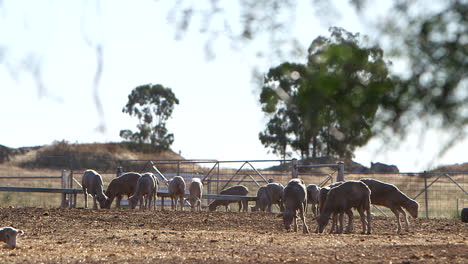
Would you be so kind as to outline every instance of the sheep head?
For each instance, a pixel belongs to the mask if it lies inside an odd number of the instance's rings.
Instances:
[[[329,216],[324,214],[322,214],[316,217],[315,218],[318,224],[318,230],[317,228],[318,233],[323,233],[324,230],[327,225],[329,220]]]
[[[418,217],[419,203],[417,201],[413,200],[409,200],[404,203],[403,202],[403,207],[408,211],[413,218],[417,218]]]
[[[291,224],[296,216],[297,218],[295,211],[286,210],[288,211],[283,212],[282,216],[283,218],[283,223],[287,232],[292,232],[291,228]]]

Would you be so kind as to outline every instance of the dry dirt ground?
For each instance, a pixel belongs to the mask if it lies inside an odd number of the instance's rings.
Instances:
[[[208,212],[195,213],[189,212],[121,210],[14,208],[0,208],[0,226],[12,226],[24,230],[25,234],[18,238],[18,248],[14,249],[0,248],[0,263],[468,263],[468,225],[457,219],[432,220],[420,219],[412,220],[413,228],[411,232],[398,235],[394,232],[395,226],[394,218],[374,217],[373,234],[361,236],[359,220],[355,219],[356,232],[352,234],[318,234],[286,233],[283,228],[281,219],[269,214],[260,213]],[[309,219],[309,226],[313,231],[317,225]]]

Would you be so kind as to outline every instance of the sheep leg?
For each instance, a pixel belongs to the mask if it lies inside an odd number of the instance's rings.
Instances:
[[[180,196],[179,198],[181,211],[184,211],[184,200],[183,196]]]
[[[334,233],[336,228],[337,222],[337,215],[338,214],[334,213],[332,215],[332,225],[329,233]]]
[[[304,208],[302,205],[299,210],[300,216],[303,226],[303,232],[304,234],[309,233],[309,230],[307,225],[306,225]]]
[[[400,207],[396,209],[403,215],[405,221],[406,229],[405,227],[406,232],[409,232],[409,220],[408,220],[406,212]]]
[[[362,228],[362,232],[360,233],[365,234],[366,232],[366,228],[368,225],[368,223],[365,218],[364,211],[365,210],[359,209],[358,210],[358,214],[359,212]],[[369,233],[369,230],[368,231]]]
[[[397,219],[397,232],[398,234],[401,233],[401,225],[400,221],[399,212],[396,208],[391,208],[391,210],[395,215]]]
[[[352,210],[347,210],[346,213],[348,217],[348,225],[346,231],[348,233],[349,233],[353,232],[354,227],[353,226],[353,214]]]
[[[148,196],[148,202],[149,200],[148,205],[148,210],[151,210],[153,199],[153,193],[150,193],[146,196]]]
[[[294,217],[293,220],[293,228],[294,232],[297,232],[298,229],[297,224],[297,217]]]
[[[116,198],[116,208],[120,208],[119,209],[121,208],[121,204],[122,196],[121,195],[117,195]]]
[[[344,212],[340,212],[339,215],[339,225],[337,229],[337,233],[341,234],[343,233],[344,221]]]
[[[366,209],[367,217],[367,223],[368,227],[367,230],[367,234],[371,234],[371,227],[372,217],[370,207]]]
[[[84,198],[85,204],[85,208],[88,208],[88,194],[86,188],[83,188]]]
[[[93,195],[93,209],[97,209],[98,208],[97,205],[97,199],[96,195]]]

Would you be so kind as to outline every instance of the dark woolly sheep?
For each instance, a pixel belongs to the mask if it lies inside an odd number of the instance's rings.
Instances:
[[[338,186],[331,188],[327,195],[325,203],[320,215],[316,218],[318,225],[318,232],[322,233],[328,222],[330,217],[333,213],[339,215],[341,227],[338,230],[339,234],[343,232],[343,213],[351,214],[347,231],[351,233],[352,227],[352,213],[351,209],[354,208],[359,212],[361,220],[363,233],[371,234],[371,228],[370,198],[371,192],[367,185],[359,181],[347,181]],[[365,213],[367,213],[367,218],[366,220]]]
[[[104,206],[104,208],[110,209],[112,203],[115,197],[116,199],[116,208],[121,208],[121,201],[124,195],[127,195],[128,198],[132,196],[136,191],[137,183],[141,176],[141,174],[134,172],[127,172],[111,180],[109,184],[105,193],[108,198]]]
[[[209,209],[210,211],[214,211],[216,210],[218,206],[225,206],[225,211],[230,211],[229,204],[237,202],[239,206],[239,213],[242,209],[245,212],[249,211],[248,210],[248,201],[240,200],[226,200],[216,199],[209,205]],[[222,195],[231,195],[242,196],[246,196],[249,192],[248,188],[242,185],[236,185],[224,190],[219,193]]]

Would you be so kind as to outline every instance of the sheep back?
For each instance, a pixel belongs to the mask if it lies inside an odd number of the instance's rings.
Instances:
[[[186,184],[184,179],[180,176],[175,176],[169,181],[168,190],[169,196],[173,197],[178,196],[184,195],[185,193]]]

